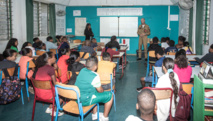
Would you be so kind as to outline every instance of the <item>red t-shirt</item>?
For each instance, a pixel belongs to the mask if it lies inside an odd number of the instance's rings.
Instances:
[[[59,69],[60,67],[61,71],[61,76],[60,78],[63,84],[65,82],[68,80],[67,78],[68,64],[66,62],[67,59],[69,59],[69,56],[67,55],[62,55],[59,59],[57,63]],[[57,81],[59,81],[58,79]]]
[[[182,83],[189,83],[190,81],[191,76],[192,72],[192,70],[191,66],[189,66],[185,68],[180,68],[175,64],[174,68],[174,72],[178,75],[179,81]]]
[[[43,81],[41,80],[45,81],[48,80],[52,80],[51,77],[53,75],[55,75],[55,71],[53,67],[49,65],[45,65],[45,66],[39,68],[36,74],[35,79],[36,80]],[[35,90],[38,97],[44,99],[50,99],[54,98],[51,90],[38,89],[36,88]]]
[[[112,59],[113,55],[119,55],[119,51],[112,50],[111,48],[108,48],[107,51],[110,55],[110,56]],[[104,51],[105,52],[105,48],[103,49],[102,50],[101,57]]]

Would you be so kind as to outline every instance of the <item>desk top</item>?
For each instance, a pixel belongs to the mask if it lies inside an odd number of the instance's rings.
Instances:
[[[188,61],[195,61],[195,59],[193,58],[199,57],[197,58],[202,58],[204,56],[202,55],[186,55],[186,56],[188,59]],[[175,59],[175,55],[165,55],[165,57],[171,57],[169,58]]]
[[[120,52],[119,55],[113,55],[113,57],[118,58],[124,55],[126,53],[124,52]],[[97,55],[97,56],[101,56],[102,51],[96,51]]]
[[[77,47],[83,43],[70,43],[70,49],[73,49]]]
[[[158,78],[162,76],[164,74],[162,68],[163,67],[154,67],[154,69],[158,77]],[[192,67],[192,73],[191,78],[194,78],[194,75],[198,75],[200,71],[201,68],[199,67]]]

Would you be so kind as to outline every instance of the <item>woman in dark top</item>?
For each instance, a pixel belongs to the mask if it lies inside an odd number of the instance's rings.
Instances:
[[[75,84],[77,76],[76,72],[80,72],[81,69],[85,67],[83,64],[79,63],[80,59],[80,55],[79,52],[75,51],[73,51],[70,56],[71,57],[67,60],[68,66],[68,71],[71,71],[72,73],[72,75],[68,83],[68,84],[73,85]]]
[[[0,62],[0,69],[9,68],[15,67],[16,65],[16,63],[14,61],[16,60],[17,52],[14,50],[10,49],[6,49],[3,53],[2,55],[4,59],[4,60]]]
[[[91,40],[92,37],[94,37],[94,35],[91,28],[91,24],[89,23],[88,22],[84,31],[85,39],[86,40]]]

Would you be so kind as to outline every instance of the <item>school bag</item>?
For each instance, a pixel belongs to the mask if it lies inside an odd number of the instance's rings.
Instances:
[[[14,72],[13,76],[10,76],[7,70],[8,69],[2,69],[3,73],[4,73],[5,77],[2,81],[2,82],[0,86],[0,104],[7,104],[11,102],[16,101],[18,98],[19,100],[21,90],[21,86],[20,81],[17,76],[17,72],[18,68],[17,66],[14,71]]]
[[[191,100],[191,96],[190,96],[183,90],[182,85],[183,84],[180,84],[178,96],[179,96],[179,102],[176,108],[176,111],[174,121],[188,121],[188,119],[190,115],[190,110]]]

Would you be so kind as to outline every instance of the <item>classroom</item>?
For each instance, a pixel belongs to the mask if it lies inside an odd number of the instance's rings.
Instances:
[[[213,0],[0,0],[0,121],[94,121],[209,121],[213,121],[213,33],[213,13]]]

